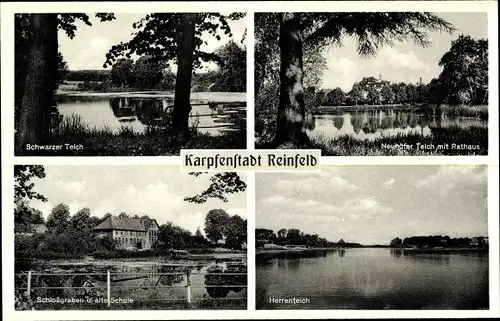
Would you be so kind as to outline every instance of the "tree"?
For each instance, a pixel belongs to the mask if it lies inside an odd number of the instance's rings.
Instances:
[[[303,96],[303,45],[307,44],[319,48],[332,44],[340,44],[344,36],[354,36],[357,41],[357,50],[360,55],[373,55],[383,45],[390,44],[395,40],[400,41],[411,39],[419,45],[424,46],[430,45],[425,30],[454,31],[452,25],[432,13],[394,12],[389,13],[280,13],[280,34],[279,38],[280,54],[280,100],[278,114],[278,120],[275,139],[275,145],[290,142],[300,144],[308,141],[305,125],[305,112]]]
[[[287,230],[285,229],[280,229],[278,232],[278,238],[281,239],[285,239],[287,235]]]
[[[475,40],[469,36],[461,35],[456,40],[452,41],[450,50],[441,57],[439,64],[443,69],[439,77],[440,83],[446,94],[445,98],[451,103],[483,104],[487,103],[488,95],[488,41],[484,39]]]
[[[226,195],[245,191],[247,186],[245,182],[239,177],[238,173],[234,172],[215,173],[210,179],[210,184],[208,188],[202,192],[192,197],[188,197],[184,198],[184,201],[201,204],[206,202],[210,198],[214,198],[222,200],[223,202],[227,202]],[[204,174],[200,172],[194,172],[189,174],[197,177],[198,176]]]
[[[381,90],[381,95],[382,99],[385,104],[390,104],[394,102],[394,100],[395,96],[392,89],[390,85],[387,84],[383,86]]]
[[[30,181],[34,178],[38,178],[41,179],[46,177],[45,170],[42,165],[14,165],[14,199],[15,203],[19,202],[26,199],[36,199],[40,200],[44,202],[48,200],[46,197],[32,190],[36,184]]]
[[[128,214],[124,212],[121,212],[118,217],[121,219],[126,218],[124,219],[130,218]]]
[[[77,231],[83,231],[90,230],[95,226],[91,220],[90,214],[90,209],[88,208],[83,208],[71,217],[70,224],[73,229]]]
[[[206,236],[211,242],[216,243],[220,240],[222,240],[227,237],[228,233],[232,227],[231,226],[232,222],[230,216],[222,209],[214,209],[210,210],[205,218],[205,226],[204,230]]]
[[[407,100],[406,84],[402,82],[397,84],[395,83],[390,85],[394,94],[395,98],[395,102],[401,104],[406,102]]]
[[[277,238],[273,230],[267,229],[257,228],[255,231],[255,239],[258,240],[262,240],[271,241],[273,244],[276,239]]]
[[[172,248],[177,249],[190,247],[192,244],[191,240],[192,238],[191,232],[173,224],[172,222],[167,222],[166,224],[162,224],[159,228],[158,239],[163,246],[168,249]]]
[[[15,148],[18,155],[23,155],[26,144],[41,144],[47,141],[48,137],[55,91],[57,87],[60,62],[58,54],[58,29],[62,29],[72,39],[75,35],[76,28],[74,24],[75,20],[82,20],[86,25],[91,25],[89,18],[86,14],[76,13],[57,14],[49,13],[47,14],[19,14],[15,16],[16,24],[16,50],[19,50],[19,56],[16,52],[16,66],[20,72],[16,74],[16,90],[20,91],[15,95],[19,103],[17,120],[18,119]],[[102,22],[114,19],[113,14],[97,13],[96,15]],[[24,67],[20,67],[24,60]]]
[[[110,72],[110,81],[112,86],[121,88],[128,87],[132,87],[135,85],[134,72],[133,74],[134,63],[132,59],[121,58],[113,66]]]
[[[154,59],[148,56],[141,56],[135,63],[132,69],[132,73],[134,76],[134,83],[132,87],[142,90],[147,89],[153,89],[158,87],[162,80],[165,67],[165,64]]]
[[[219,56],[218,62],[219,67],[216,84],[215,83],[216,91],[241,92],[246,92],[246,52],[245,48],[238,45],[233,41],[231,41],[222,47],[218,48],[214,53]]]
[[[69,206],[62,203],[60,203],[53,208],[47,219],[47,227],[49,231],[56,234],[60,234],[66,231],[69,226],[70,220]]]
[[[56,79],[57,83],[57,87],[58,86],[62,83],[63,83],[69,71],[68,68],[68,66],[61,53],[62,52],[58,52],[57,61],[58,66],[57,70],[58,70]]]
[[[393,247],[398,247],[402,245],[402,240],[398,237],[397,237],[392,240],[391,239],[390,246]]]
[[[344,104],[346,99],[345,94],[341,88],[337,87],[328,93],[326,99],[326,103],[330,106],[337,106],[342,105]]]
[[[227,16],[217,13],[151,13],[132,25],[136,31],[129,42],[122,42],[112,47],[106,56],[105,67],[114,63],[118,57],[125,55],[129,58],[131,54],[148,55],[156,60],[167,64],[172,61],[176,61],[178,67],[175,86],[174,109],[172,115],[172,134],[178,137],[186,137],[188,133],[188,122],[191,109],[190,102],[190,93],[193,69],[200,67],[202,61],[216,61],[220,58],[216,54],[203,51],[200,48],[204,41],[201,36],[206,31],[220,41],[219,29],[226,34],[231,35],[230,27],[227,21],[240,19],[245,15],[241,13],[234,13]]]
[[[228,231],[225,246],[232,249],[241,250],[243,244],[247,242],[247,221],[237,215],[235,215],[230,218],[230,227]]]
[[[192,242],[194,247],[206,247],[208,244],[208,242],[202,233],[200,227],[197,227],[196,231],[193,237],[192,236],[193,241]]]

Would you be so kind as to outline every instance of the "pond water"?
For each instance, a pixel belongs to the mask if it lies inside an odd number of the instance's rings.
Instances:
[[[188,262],[153,259],[136,261],[118,260],[102,260],[85,262],[41,261],[34,263],[16,263],[16,273],[15,284],[16,290],[23,290],[27,285],[27,271],[32,270],[31,284],[32,288],[32,297],[69,298],[91,297],[96,298],[107,298],[107,270],[110,270],[111,282],[111,298],[132,299],[137,302],[161,300],[160,304],[176,301],[187,302],[187,276],[188,272],[191,284],[190,296],[192,301],[203,299],[246,299],[247,292],[246,288],[247,278],[246,256],[234,256],[230,259],[224,258],[213,261]],[[67,287],[62,289],[55,287]],[[38,275],[44,273],[49,275]]]
[[[362,248],[364,249],[342,249],[324,252],[316,257],[293,258],[276,258],[259,263],[256,269],[256,301],[258,309],[488,309],[489,303],[488,255],[482,254],[404,254],[399,250]],[[270,303],[270,298],[291,298],[293,297],[308,298],[310,302],[295,305]]]
[[[426,114],[418,110],[403,110],[386,109],[382,110],[363,110],[313,115],[307,132],[310,137],[316,137],[321,136],[333,139],[345,135],[350,136],[355,139],[372,141],[378,138],[391,137],[399,135],[418,135],[425,137],[432,135],[433,129],[444,129],[458,127],[465,129],[476,127],[487,128],[488,121],[469,117],[438,117]]]
[[[106,128],[116,133],[120,131],[122,127],[127,127],[139,133],[144,132],[148,126],[156,126],[162,123],[163,118],[170,113],[172,109],[168,107],[173,105],[174,99],[173,94],[154,92],[141,92],[139,93],[71,93],[59,95],[57,107],[60,114],[65,117],[76,115],[80,116],[82,122],[90,127],[100,129]],[[190,127],[198,128],[200,132],[212,135],[219,135],[230,132],[245,130],[246,108],[241,106],[224,106],[218,104],[211,106],[206,105],[192,106],[190,121]],[[199,104],[223,102],[246,102],[246,93],[191,93],[191,104]]]

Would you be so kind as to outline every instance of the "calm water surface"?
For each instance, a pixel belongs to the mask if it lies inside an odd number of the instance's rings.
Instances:
[[[58,111],[65,117],[70,117],[74,114],[79,115],[84,123],[91,127],[99,129],[107,128],[116,133],[123,127],[128,127],[139,133],[144,132],[148,126],[161,123],[162,117],[172,109],[166,109],[173,104],[173,94],[160,94],[155,92],[145,93],[89,93],[61,94],[58,98]],[[246,112],[244,107],[233,107],[222,109],[218,106],[212,109],[206,106],[193,106],[191,113],[190,126],[198,128],[199,132],[217,135],[233,131],[244,130],[240,125],[245,122]],[[246,102],[246,93],[191,93],[191,104],[213,102]],[[196,117],[196,115],[210,115],[205,117]]]
[[[26,287],[26,272],[31,269],[33,274],[31,283],[34,288],[34,295],[46,297],[78,297],[83,295],[82,291],[77,289],[54,289],[46,287],[82,287],[88,280],[92,285],[92,295],[96,297],[106,296],[106,275],[108,268],[111,272],[111,295],[115,298],[131,298],[136,300],[156,298],[178,300],[186,300],[186,271],[189,270],[192,287],[191,292],[192,299],[211,298],[231,298],[246,299],[246,292],[247,278],[246,257],[237,258],[233,257],[231,261],[183,263],[176,261],[163,261],[155,259],[135,261],[106,260],[85,262],[53,261],[38,261],[34,263],[16,264],[16,274],[15,283],[16,289]],[[242,287],[217,287],[217,285],[242,285]],[[36,273],[49,273],[50,275],[37,276]],[[224,273],[243,273],[243,275],[236,275],[232,274],[224,275]]]
[[[418,110],[403,111],[399,110],[388,109],[386,110],[364,110],[344,112],[316,115],[312,116],[312,120],[309,125],[308,134],[310,137],[321,136],[334,139],[340,136],[348,135],[356,139],[373,141],[378,138],[389,137],[400,135],[418,135],[425,137],[432,135],[433,128],[444,128],[459,127],[463,129],[467,129],[473,127],[487,128],[487,121],[469,117],[436,117],[431,115],[427,115]]]
[[[489,305],[488,300],[488,255],[472,254],[404,254],[400,251],[385,249],[346,249],[326,252],[319,257],[294,259],[276,258],[264,263],[260,262],[256,269],[256,300],[258,309],[308,309],[312,308],[323,309],[487,309]],[[277,298],[306,297],[310,299],[310,304],[297,305],[269,304],[269,297]]]

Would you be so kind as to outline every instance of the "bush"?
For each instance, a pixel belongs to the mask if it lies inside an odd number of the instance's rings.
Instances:
[[[105,82],[85,81],[81,83],[78,83],[77,88],[78,90],[85,91],[107,91],[109,86],[107,86],[109,85]]]

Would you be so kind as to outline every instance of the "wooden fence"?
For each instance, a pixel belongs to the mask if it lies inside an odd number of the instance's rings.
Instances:
[[[16,276],[26,277],[26,287],[16,287],[15,290],[25,290],[26,295],[31,299],[31,292],[38,289],[84,289],[84,286],[33,286],[32,281],[34,276],[98,276],[106,278],[106,301],[108,308],[111,304],[111,294],[112,288],[138,288],[142,289],[153,288],[185,288],[186,298],[178,299],[172,299],[168,298],[147,300],[148,301],[182,301],[186,300],[188,304],[196,301],[192,294],[192,288],[233,288],[247,288],[246,279],[244,284],[192,284],[191,275],[231,276],[247,276],[247,272],[192,272],[188,269],[182,272],[171,272],[167,273],[151,272],[129,272],[113,272],[107,269],[106,273],[44,273],[34,272],[30,270],[26,273],[15,273]],[[185,276],[185,284],[173,285],[153,285],[149,286],[145,285],[117,285],[113,286],[114,282],[144,278],[153,274],[158,277],[172,275]],[[246,298],[217,298],[217,300],[246,300]],[[130,275],[137,276],[131,278]],[[119,277],[113,280],[113,277]],[[98,289],[101,287],[93,287]]]

